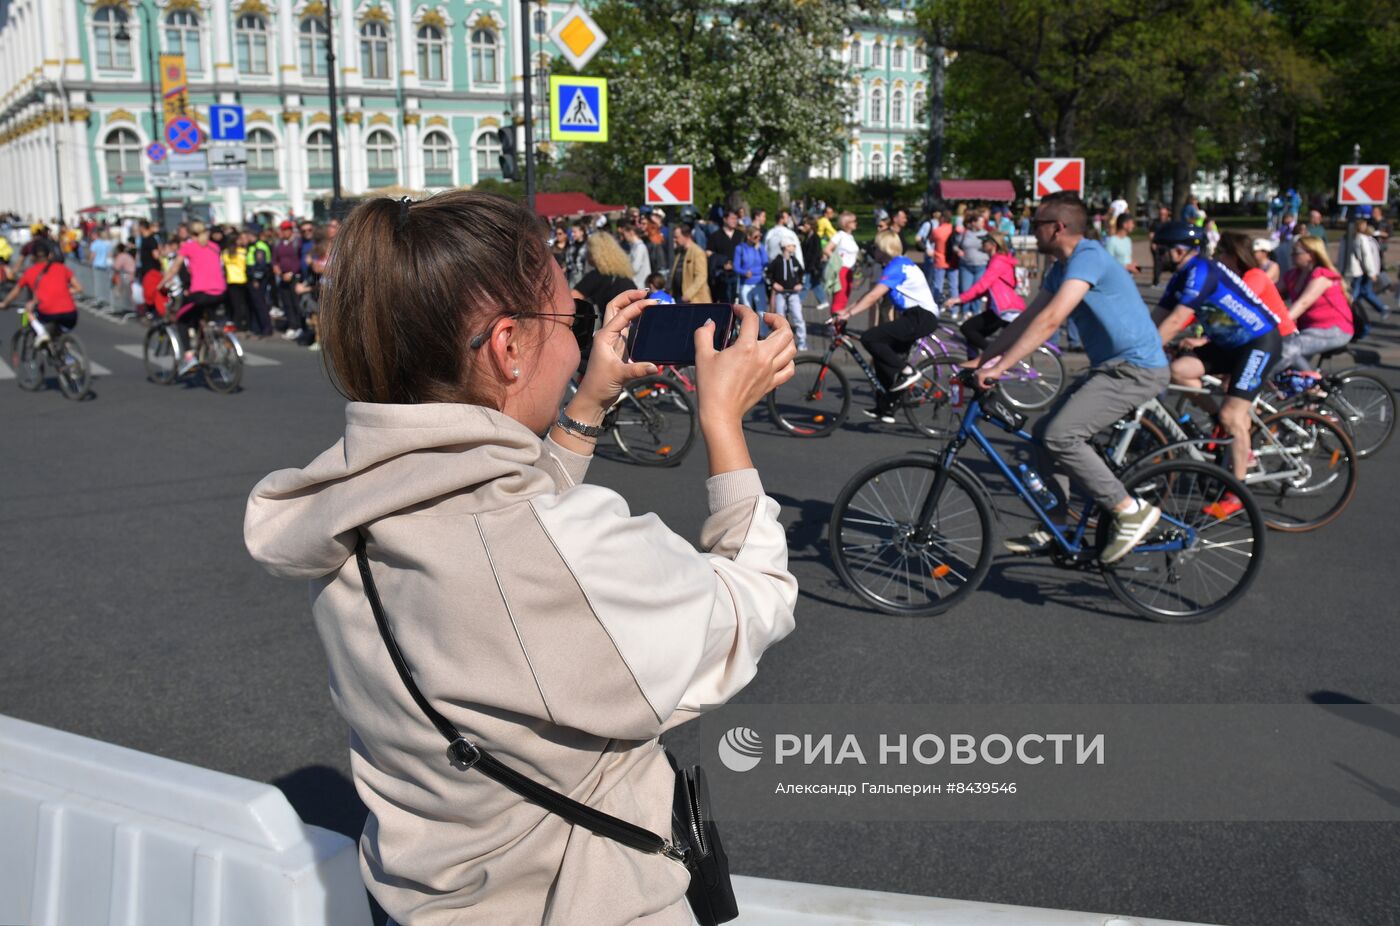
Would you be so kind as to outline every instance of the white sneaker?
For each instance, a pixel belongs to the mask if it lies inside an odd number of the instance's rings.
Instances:
[[[896,423],[896,419],[890,414],[886,413],[882,413],[872,409],[862,409],[862,413],[868,418],[879,421],[883,423],[892,425]]]
[[[290,329],[282,335],[283,339],[290,341],[295,340],[300,337],[302,333],[302,329]]]
[[[891,388],[892,393],[907,389],[921,379],[921,374],[910,367],[906,366],[901,372],[900,377]]]
[[[274,307],[269,309],[269,316],[274,319],[280,319],[285,317],[285,312],[279,308]]]
[[[830,309],[830,303],[825,302],[819,303],[816,307],[818,311],[826,311]]]
[[[193,352],[186,352],[182,358],[180,365],[178,369],[177,376],[183,376],[198,365],[198,360]]]
[[[1013,553],[1023,555],[1033,555],[1048,551],[1055,543],[1053,535],[1047,530],[1043,528],[1038,528],[1023,536],[1005,539],[1003,544],[1006,549]]]

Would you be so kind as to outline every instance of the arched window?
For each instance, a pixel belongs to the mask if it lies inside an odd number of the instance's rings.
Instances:
[[[96,62],[97,68],[106,69],[129,70],[132,68],[131,40],[129,36],[124,42],[116,37],[129,20],[128,14],[121,8],[108,6],[97,10],[93,16],[93,28]]]
[[[876,179],[884,177],[884,168],[883,155],[878,151],[871,153],[869,176]]]
[[[198,73],[203,71],[202,65],[199,17],[189,10],[178,10],[169,14],[166,19],[166,52],[170,54],[179,54],[184,55],[187,71]]]
[[[856,125],[861,124],[864,99],[864,93],[858,81],[855,86],[855,92],[851,101],[851,122]]]
[[[389,64],[389,35],[387,27],[380,21],[372,20],[363,24],[360,29],[360,44],[361,74],[368,79],[388,79],[390,75]]]
[[[248,130],[245,144],[247,155],[247,171],[252,172],[275,173],[277,169],[277,147],[275,138],[268,129],[255,128]]]
[[[499,82],[497,37],[494,32],[483,28],[472,31],[471,41],[472,79],[474,83],[493,84]]]
[[[327,34],[326,22],[322,19],[310,17],[302,20],[300,27],[300,65],[304,76],[326,76]]]
[[[331,137],[329,131],[324,129],[316,129],[308,136],[306,145],[308,170],[313,171],[332,171],[332,156]]]
[[[923,71],[927,69],[927,59],[925,51],[922,47],[916,47],[914,51],[913,60],[913,68],[918,71]]]
[[[881,40],[876,40],[872,46],[871,57],[871,66],[876,68],[884,66],[884,47]]]
[[[500,177],[500,171],[499,158],[501,154],[501,148],[494,129],[490,129],[480,134],[475,143],[476,174],[478,180],[488,177]]]
[[[905,66],[905,47],[901,44],[896,44],[892,50],[892,66],[897,69],[903,69]]]
[[[898,89],[892,92],[890,118],[891,125],[898,127],[904,125],[904,104],[905,100],[904,91]]]
[[[269,44],[266,20],[262,16],[254,14],[246,14],[238,17],[235,24],[235,54],[237,70],[244,74],[265,75],[270,73],[268,52]]]
[[[109,183],[113,182],[114,176],[122,174],[140,174],[142,170],[141,160],[142,154],[142,147],[135,132],[125,128],[117,128],[108,134],[103,144],[105,164]]]
[[[884,96],[883,92],[880,88],[876,88],[871,91],[870,98],[870,108],[868,122],[873,125],[882,125],[884,122]]]
[[[452,184],[452,150],[450,140],[446,134],[440,131],[431,131],[424,135],[422,144],[425,175],[426,183],[431,186],[447,186]]]
[[[396,146],[393,137],[385,130],[376,130],[369,134],[366,144],[368,169],[372,171],[381,171],[395,170],[397,166]]]
[[[927,118],[924,114],[926,98],[923,90],[915,90],[912,100],[911,119],[917,121],[922,118]]]
[[[901,180],[905,179],[905,169],[906,163],[903,153],[895,153],[891,159],[891,178]]]
[[[418,50],[418,68],[420,79],[434,81],[444,81],[444,66],[446,41],[443,33],[438,27],[431,25],[424,25],[417,30]]]

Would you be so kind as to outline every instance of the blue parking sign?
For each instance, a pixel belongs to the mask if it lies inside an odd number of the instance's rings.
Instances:
[[[246,137],[243,106],[238,105],[212,105],[210,109],[210,138],[215,141],[244,141]]]

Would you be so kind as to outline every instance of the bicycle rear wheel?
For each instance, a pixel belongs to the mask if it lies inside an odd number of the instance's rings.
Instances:
[[[1340,425],[1327,416],[1307,410],[1291,409],[1263,418],[1263,433],[1257,429],[1251,440],[1258,470],[1250,472],[1247,480],[1270,528],[1287,532],[1302,532],[1316,529],[1334,520],[1349,503],[1354,494],[1357,476],[1356,455],[1353,445]]]
[[[947,386],[948,378],[956,368],[955,364],[935,358],[926,358],[916,366],[921,378],[904,392],[903,406],[907,419],[915,429],[927,436],[935,438],[947,438],[957,433],[961,419],[958,409],[952,409],[950,396]]]
[[[243,354],[241,346],[233,334],[221,330],[206,332],[200,358],[204,379],[211,390],[225,394],[232,393],[238,389],[243,371]]]
[[[1348,370],[1327,381],[1328,394],[1322,405],[1338,416],[1347,428],[1359,458],[1369,457],[1383,447],[1394,433],[1396,409],[1394,395],[1388,384],[1375,375]]]
[[[1266,525],[1260,508],[1245,486],[1229,472],[1208,462],[1179,459],[1150,464],[1130,471],[1122,478],[1129,493],[1162,509],[1162,516],[1151,534],[1121,561],[1101,567],[1105,582],[1116,597],[1140,615],[1159,622],[1192,623],[1207,620],[1235,604],[1248,591],[1262,562]],[[1228,493],[1235,493],[1244,507],[1222,519],[1206,511]],[[1114,519],[1100,516],[1096,535],[1100,550],[1106,544]]]
[[[958,467],[950,470],[931,525],[931,537],[921,542],[916,535],[920,511],[942,464],[933,457],[907,456],[878,461],[856,473],[837,496],[829,528],[829,541],[836,569],[843,583],[867,603],[886,613],[913,616],[934,616],[954,606],[979,586],[990,567],[992,534],[990,509],[976,478]]]
[[[42,356],[35,343],[36,337],[33,331],[27,327],[15,332],[12,342],[11,364],[15,372],[18,386],[25,391],[36,391],[42,387],[45,379]]]
[[[652,375],[628,382],[623,392],[620,405],[610,412],[608,420],[614,442],[629,459],[641,465],[656,466],[673,466],[679,464],[695,442],[696,424],[693,404],[684,390],[668,377],[661,375]]]
[[[67,399],[79,400],[86,396],[90,388],[90,369],[85,348],[79,339],[74,334],[64,334],[55,339],[51,347],[51,354],[54,359],[55,371],[60,390]]]
[[[829,435],[843,423],[849,413],[851,394],[848,378],[838,367],[823,362],[819,355],[807,354],[795,358],[795,375],[770,393],[767,400],[769,413],[774,423],[790,434],[801,437],[816,437]]]
[[[1041,346],[1009,370],[1000,382],[1002,392],[1013,405],[1022,410],[1032,411],[1047,407],[1058,397],[1065,384],[1066,374],[1061,358],[1047,347]]]
[[[168,385],[176,381],[182,352],[178,342],[167,325],[159,324],[148,331],[145,338],[143,350],[143,360],[147,379],[151,382],[162,385]]]

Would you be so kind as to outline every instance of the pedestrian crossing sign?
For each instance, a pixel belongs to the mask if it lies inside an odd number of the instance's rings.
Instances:
[[[608,140],[608,113],[607,80],[602,78],[550,76],[551,132],[553,141],[569,142],[573,141],[604,142]]]

